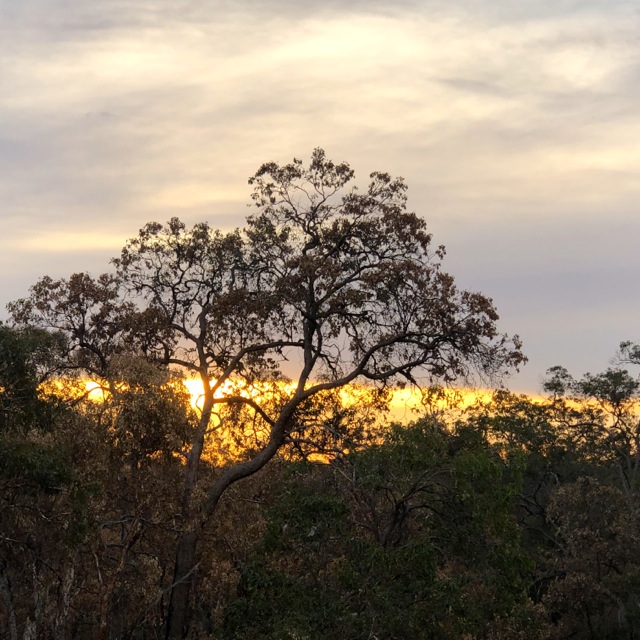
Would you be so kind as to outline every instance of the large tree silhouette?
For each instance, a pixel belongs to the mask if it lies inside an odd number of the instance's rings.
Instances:
[[[47,277],[34,286],[29,297],[10,306],[16,323],[63,331],[70,338],[68,364],[98,375],[106,375],[112,356],[130,351],[161,364],[180,368],[201,378],[204,391],[198,420],[185,455],[182,520],[166,628],[167,638],[181,638],[187,631],[190,588],[197,563],[197,543],[204,528],[213,526],[217,506],[228,487],[262,469],[288,442],[308,442],[323,432],[316,405],[313,431],[305,421],[305,411],[322,395],[362,381],[380,390],[419,379],[448,383],[474,372],[496,377],[523,362],[519,341],[497,333],[497,315],[491,300],[482,294],[458,290],[452,277],[441,270],[444,248],[434,248],[424,220],[406,209],[406,184],[383,173],[373,173],[366,191],[347,186],[355,176],[347,163],[334,164],[317,148],[307,167],[299,159],[285,165],[265,163],[252,178],[254,211],[244,229],[226,233],[202,223],[189,228],[175,217],[166,225],[150,222],[125,247],[115,263],[116,274],[95,279],[82,273],[56,282]],[[221,464],[215,479],[203,487],[199,475],[205,443],[223,425],[229,433],[252,431],[245,449]]]

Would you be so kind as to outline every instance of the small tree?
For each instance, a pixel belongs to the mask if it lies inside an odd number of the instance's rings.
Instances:
[[[638,400],[640,396],[640,381],[627,370],[617,366],[597,374],[586,373],[581,379],[575,379],[562,367],[555,367],[549,370],[550,378],[545,384],[545,389],[554,393],[556,406],[565,417],[565,421],[574,432],[575,448],[581,450],[584,456],[600,463],[612,463],[617,470],[622,489],[630,500],[640,491],[640,415],[638,411]],[[634,360],[628,360],[628,364],[635,364]]]
[[[69,363],[103,376],[113,355],[129,350],[198,376],[203,385],[202,405],[186,456],[182,505],[183,528],[178,547],[167,624],[167,638],[182,637],[186,630],[189,593],[196,564],[196,543],[226,490],[236,482],[258,472],[288,443],[307,441],[305,410],[314,412],[314,430],[319,424],[316,397],[362,381],[371,385],[382,399],[392,385],[414,383],[418,374],[428,381],[452,382],[475,371],[490,376],[499,375],[523,362],[519,341],[497,333],[497,314],[489,297],[457,289],[452,277],[441,270],[444,247],[434,248],[424,220],[406,209],[405,183],[384,173],[373,173],[368,188],[362,192],[347,186],[355,175],[346,163],[334,164],[317,148],[307,168],[297,158],[290,164],[265,163],[251,179],[255,209],[244,229],[223,234],[202,222],[189,229],[175,217],[166,225],[148,223],[114,261],[118,273],[94,280],[84,274],[60,281],[45,279],[32,288],[32,296],[11,306],[16,321],[66,332],[72,342]],[[198,479],[206,438],[217,428],[242,429],[251,424],[251,441],[245,451],[221,468],[211,483],[201,488]],[[325,424],[335,424],[334,414]]]

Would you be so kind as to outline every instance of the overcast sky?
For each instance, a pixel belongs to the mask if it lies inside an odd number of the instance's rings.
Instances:
[[[243,224],[250,196],[247,179],[264,161],[308,158],[313,147],[322,146],[332,160],[349,162],[363,181],[373,169],[404,176],[409,186],[409,205],[430,224],[436,244],[447,245],[446,267],[463,287],[479,290],[495,299],[504,332],[521,334],[530,362],[508,385],[517,390],[536,392],[546,368],[561,363],[577,374],[604,370],[621,339],[640,339],[640,6],[636,0],[467,0],[384,2],[296,1],[0,0],[0,305],[24,295],[40,275],[65,276],[78,270],[99,273],[145,222],[177,216],[190,223],[205,220],[226,230]]]

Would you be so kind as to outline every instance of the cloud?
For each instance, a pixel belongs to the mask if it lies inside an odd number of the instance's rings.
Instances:
[[[51,232],[41,233],[33,229],[29,235],[18,240],[15,244],[15,248],[26,253],[36,252],[67,253],[79,250],[86,252],[92,252],[104,250],[118,250],[126,239],[119,235],[110,235],[96,234],[89,224],[89,228],[82,231],[70,232]]]
[[[627,251],[615,254],[616,234],[608,231],[606,220],[613,217],[625,231],[623,245],[634,232],[639,192],[640,22],[632,0],[531,2],[477,0],[380,2],[296,2],[292,0],[202,3],[157,1],[88,3],[77,0],[0,0],[0,153],[1,249],[8,296],[51,267],[100,271],[119,239],[133,235],[146,221],[178,215],[191,222],[205,218],[228,229],[242,223],[249,194],[246,179],[264,161],[308,154],[314,146],[323,146],[331,157],[350,161],[361,177],[375,168],[406,176],[411,206],[428,218],[439,242],[449,245],[452,271],[473,288],[482,288],[529,330],[527,295],[551,317],[569,283],[582,292],[606,264],[595,261],[593,245],[600,243],[622,282],[631,289],[639,258]],[[579,318],[600,317],[599,301],[584,299]],[[611,308],[626,309],[621,291],[606,298]],[[549,267],[564,248],[566,260]]]

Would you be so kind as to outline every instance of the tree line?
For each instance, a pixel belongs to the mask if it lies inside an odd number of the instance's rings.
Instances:
[[[309,165],[267,163],[252,178],[254,212],[243,229],[225,233],[202,223],[189,228],[178,219],[146,225],[113,262],[114,271],[95,277],[82,273],[63,279],[41,278],[25,298],[9,305],[11,323],[0,327],[0,434],[1,446],[0,633],[11,640],[34,638],[487,638],[638,637],[637,575],[637,380],[623,367],[640,361],[638,347],[625,343],[616,368],[576,381],[561,367],[550,372],[545,403],[498,391],[492,401],[460,415],[430,414],[407,426],[382,425],[391,390],[399,386],[447,384],[477,378],[495,381],[525,361],[518,338],[499,334],[494,303],[482,294],[461,290],[441,267],[445,249],[434,246],[423,219],[407,210],[405,183],[384,173],[373,173],[365,191],[349,186],[355,175],[346,163],[334,164],[317,148]],[[203,398],[195,409],[180,379],[186,374],[202,381]],[[344,404],[339,393],[351,384],[367,385],[366,402]],[[83,382],[90,378],[105,391],[100,402],[93,401]]]

